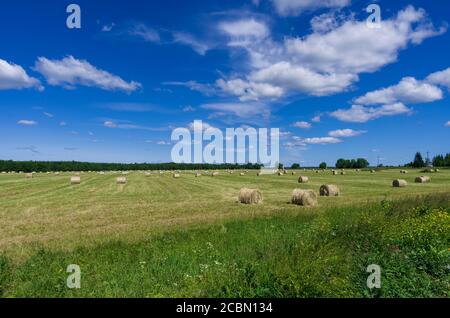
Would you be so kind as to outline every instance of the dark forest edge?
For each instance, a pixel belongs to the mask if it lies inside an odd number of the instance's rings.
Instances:
[[[255,163],[239,164],[197,164],[173,163],[98,163],[71,161],[26,161],[0,160],[0,172],[30,172],[83,171],[120,171],[161,170],[243,170],[260,170],[265,165]],[[424,160],[420,152],[417,152],[413,162],[409,163],[403,166],[415,168],[424,168],[429,166],[440,167],[450,167],[450,153],[443,155],[436,155],[433,160],[427,159]],[[352,169],[361,168],[359,169],[369,168],[369,162],[363,158],[353,160],[339,159],[336,163],[335,167],[339,169]],[[302,167],[297,162],[291,166],[291,169],[310,168],[317,168],[315,167]],[[322,169],[327,169],[327,164],[323,161],[318,168]],[[389,168],[395,166],[385,166],[381,165],[378,167]],[[280,169],[284,168],[283,164],[280,164]]]

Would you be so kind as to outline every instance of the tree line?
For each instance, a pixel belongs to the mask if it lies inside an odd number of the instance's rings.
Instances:
[[[0,160],[0,172],[9,172],[13,171],[18,172],[54,172],[59,171],[63,172],[70,171],[125,171],[148,170],[227,170],[225,169],[234,170],[244,169],[251,170],[258,170],[263,166],[260,164],[256,164],[250,163],[242,165],[236,164],[195,164],[173,163],[134,163],[130,164],[120,163],[95,163],[71,161],[58,161],[54,162],[46,161],[24,161]]]
[[[450,153],[449,153],[445,155],[438,155],[434,157],[431,161],[428,158],[424,160],[422,154],[418,151],[415,155],[414,160],[406,165],[407,166],[415,168],[423,168],[431,165],[435,167],[450,167]]]

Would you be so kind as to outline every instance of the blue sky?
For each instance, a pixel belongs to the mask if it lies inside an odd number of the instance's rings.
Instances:
[[[0,107],[1,159],[30,160],[76,160],[100,162],[166,162],[171,160],[171,131],[177,127],[188,127],[195,119],[223,130],[228,127],[281,128],[281,163],[298,162],[305,166],[317,165],[323,160],[333,165],[338,158],[366,157],[371,163],[398,164],[410,161],[417,150],[433,155],[450,151],[450,44],[450,4],[442,1],[376,1],[381,9],[381,28],[368,28],[366,7],[374,1],[338,0],[181,1],[177,0],[153,1],[130,0],[126,1],[32,1],[3,1],[0,13]],[[66,6],[76,2],[81,8],[82,29],[67,29]]]

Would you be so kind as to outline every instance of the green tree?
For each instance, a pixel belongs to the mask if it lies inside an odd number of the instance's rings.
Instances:
[[[291,169],[300,169],[301,166],[299,165],[301,164],[295,163],[293,165],[292,163]]]
[[[327,169],[327,164],[325,162],[321,162],[323,163],[320,163],[319,168],[322,169]]]
[[[412,167],[417,168],[422,168],[426,166],[425,161],[424,161],[422,156],[420,152],[417,152],[415,156],[414,160],[412,164]]]

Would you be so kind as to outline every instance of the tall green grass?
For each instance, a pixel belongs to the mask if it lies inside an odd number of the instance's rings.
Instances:
[[[93,247],[78,248],[72,251],[54,251],[42,249],[22,263],[16,263],[4,256],[0,257],[0,293],[2,297],[450,297],[450,195],[434,195],[414,199],[389,201],[299,213],[295,215],[282,215],[229,222],[217,225],[150,236],[137,243],[114,242]],[[66,287],[66,267],[70,264],[80,265],[82,273],[81,289],[71,290]],[[369,264],[378,264],[382,270],[382,289],[368,290],[366,283],[368,275],[366,269]]]

